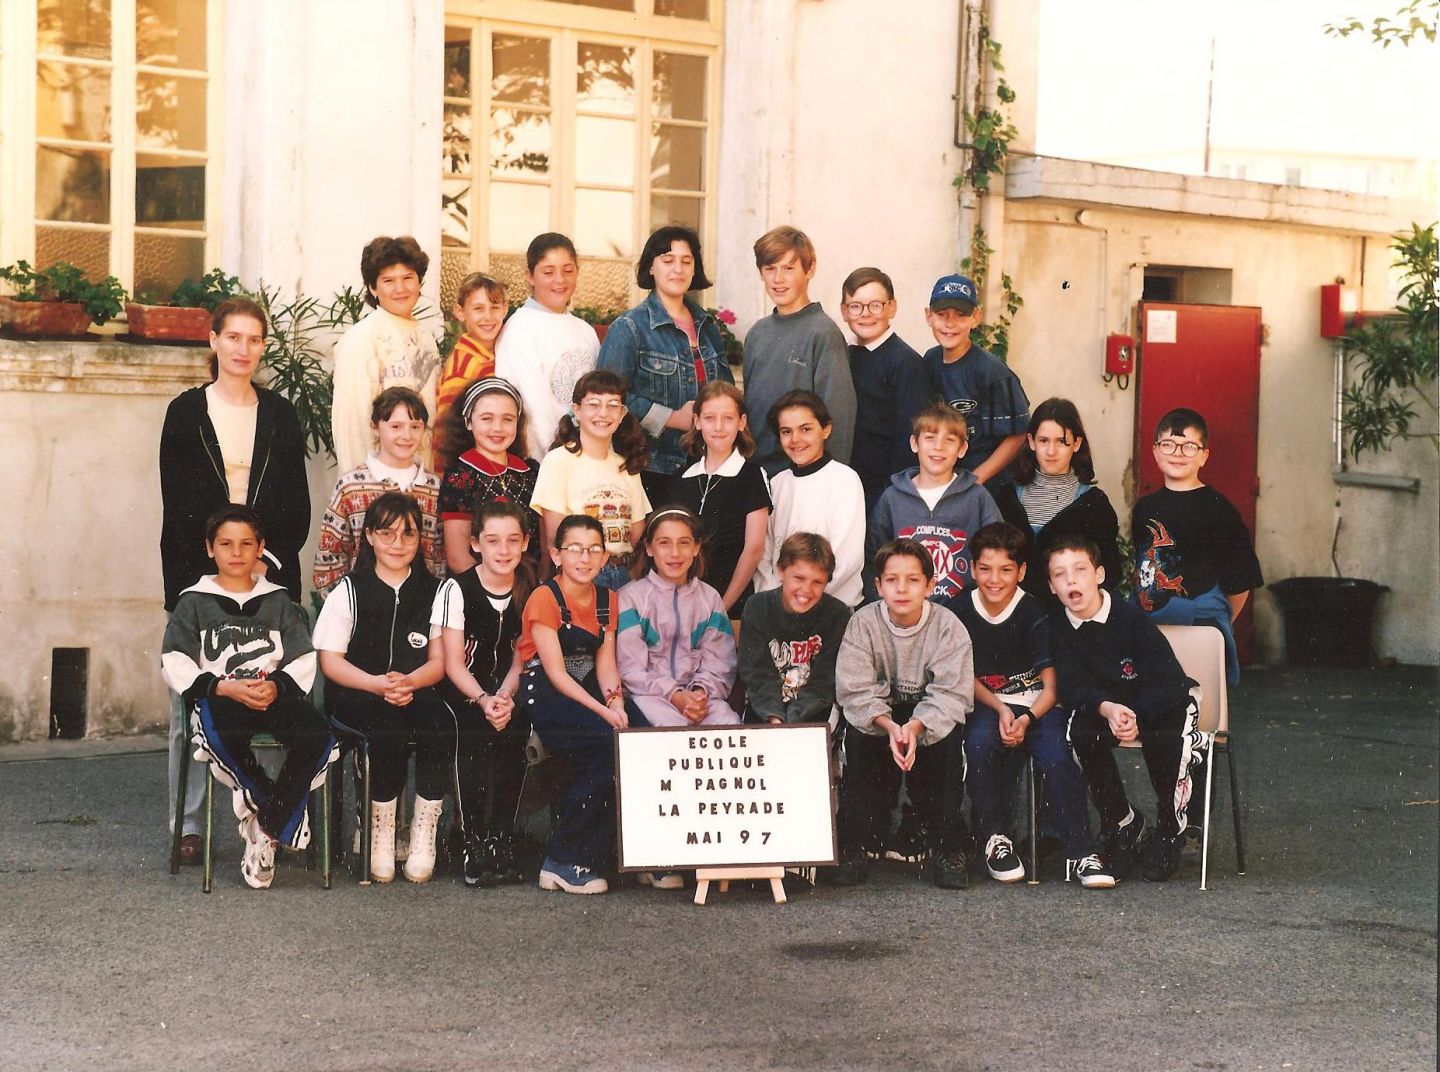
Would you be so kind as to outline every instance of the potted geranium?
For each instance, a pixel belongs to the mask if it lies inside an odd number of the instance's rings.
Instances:
[[[608,307],[584,306],[572,306],[570,311],[573,315],[591,325],[595,329],[598,339],[603,342],[610,324],[622,315],[624,311],[616,308]]]
[[[732,330],[737,321],[735,312],[725,307],[711,308],[706,310],[714,319],[724,342],[724,355],[728,365],[737,366],[743,362],[743,344]]]
[[[91,323],[102,325],[121,313],[126,294],[116,277],[107,276],[99,282],[92,282],[83,270],[68,262],[57,262],[42,270],[35,269],[24,259],[0,269],[0,277],[14,288],[15,294],[0,298],[0,322],[7,332],[24,337],[68,338],[86,336]]]
[[[167,299],[161,300],[146,296],[147,300],[127,302],[125,308],[129,338],[133,340],[196,343],[208,342],[214,310],[222,301],[242,292],[238,278],[225,275],[221,269],[216,268],[197,279],[186,279],[176,286]]]

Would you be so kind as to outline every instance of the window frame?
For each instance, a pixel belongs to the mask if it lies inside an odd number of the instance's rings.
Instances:
[[[128,293],[134,289],[136,235],[203,239],[202,272],[218,266],[222,229],[223,31],[224,0],[206,0],[206,70],[139,63],[136,57],[136,0],[111,0],[111,58],[105,62],[39,51],[38,43],[38,0],[5,0],[0,5],[0,43],[0,77],[0,162],[0,265],[23,259],[36,263],[37,227],[108,234],[108,274],[117,277]],[[109,67],[110,73],[111,141],[101,143],[38,137],[36,80],[37,64],[45,60],[75,66]],[[109,224],[40,220],[36,214],[36,150],[49,145],[101,148],[110,154]],[[140,75],[179,76],[205,81],[205,150],[138,148],[137,88]],[[205,216],[202,228],[165,227],[137,224],[135,199],[139,156],[152,155],[202,162],[205,167]]]
[[[494,34],[549,39],[551,143],[552,168],[544,184],[514,179],[501,180],[507,184],[543,186],[550,192],[548,229],[574,236],[576,190],[624,189],[600,183],[577,183],[575,172],[576,117],[582,113],[577,104],[574,82],[580,42],[635,49],[635,146],[631,254],[623,258],[581,252],[582,260],[634,263],[652,228],[651,137],[658,121],[689,129],[704,127],[703,190],[692,199],[701,201],[700,234],[702,245],[714,246],[717,224],[723,44],[723,0],[710,0],[707,20],[654,15],[654,0],[635,0],[635,12],[612,11],[552,0],[445,0],[445,30],[464,28],[470,31],[470,192],[468,270],[486,271],[493,252],[513,256],[523,250],[491,250],[487,213],[476,209],[490,204],[491,179],[488,157],[492,100],[490,70]],[[652,111],[653,62],[655,51],[700,56],[706,58],[705,121],[659,120]],[[685,198],[694,192],[660,188],[659,196]],[[630,279],[629,305],[639,301],[644,292]],[[462,100],[442,92],[443,107]],[[443,244],[441,248],[456,251],[467,247]],[[442,173],[442,181],[459,176]]]

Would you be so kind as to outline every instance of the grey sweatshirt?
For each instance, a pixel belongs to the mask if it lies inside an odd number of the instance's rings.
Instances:
[[[821,304],[814,302],[794,314],[783,315],[775,312],[753,324],[744,341],[743,382],[749,428],[757,442],[756,457],[763,463],[783,456],[778,440],[767,421],[770,407],[789,390],[801,389],[815,392],[829,409],[834,428],[826,446],[830,455],[845,464],[850,462],[856,411],[856,398],[851,376],[846,342],[838,326],[824,313]]]
[[[868,565],[881,545],[893,539],[904,537],[917,540],[929,550],[936,565],[936,586],[932,598],[937,601],[948,600],[971,586],[969,540],[979,528],[1004,518],[989,493],[967,470],[957,470],[953,481],[944,491],[932,511],[913,484],[919,468],[912,468],[892,476],[891,485],[881,494],[868,523],[864,560]],[[874,579],[867,568],[865,589],[868,595],[874,595]]]
[[[913,706],[912,718],[925,727],[917,743],[925,747],[944,739],[973,710],[973,663],[970,636],[955,615],[932,603],[924,603],[919,623],[906,629],[893,624],[883,603],[871,603],[854,613],[847,628],[836,664],[836,699],[849,723],[864,734],[883,735],[874,722],[880,715],[890,716],[897,706]]]

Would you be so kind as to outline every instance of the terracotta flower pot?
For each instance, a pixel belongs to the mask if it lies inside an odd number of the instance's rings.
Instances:
[[[204,308],[147,305],[128,301],[125,306],[129,337],[134,340],[192,343],[208,343],[211,329],[212,314]]]
[[[45,301],[23,302],[7,297],[0,297],[0,321],[7,332],[18,336],[38,338],[69,338],[86,336],[92,320],[79,303]]]

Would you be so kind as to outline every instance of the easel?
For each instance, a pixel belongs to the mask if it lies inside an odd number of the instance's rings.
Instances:
[[[720,893],[728,892],[730,880],[769,880],[774,903],[781,904],[787,902],[783,884],[784,868],[780,866],[764,867],[700,868],[695,871],[697,882],[694,904],[704,906],[711,881],[719,882]]]

